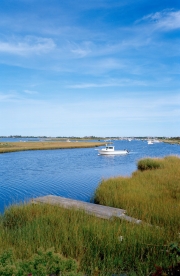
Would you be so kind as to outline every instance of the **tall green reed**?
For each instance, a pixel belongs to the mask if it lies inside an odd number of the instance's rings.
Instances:
[[[76,259],[79,264],[79,269],[88,275],[94,275],[95,271],[99,275],[112,275],[112,273],[119,273],[125,271],[136,273],[139,275],[146,275],[145,273],[152,271],[155,263],[170,265],[174,259],[166,254],[166,247],[171,240],[164,229],[150,227],[147,225],[135,225],[115,218],[111,220],[100,219],[86,214],[82,211],[68,210],[55,206],[45,205],[34,205],[29,204],[22,206],[13,206],[5,211],[1,219],[0,230],[1,235],[0,240],[0,253],[5,250],[11,248],[16,259],[28,260],[41,246],[45,250],[53,247],[55,251],[66,257]]]

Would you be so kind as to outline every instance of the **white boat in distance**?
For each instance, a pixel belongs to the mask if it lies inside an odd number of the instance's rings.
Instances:
[[[127,150],[116,150],[115,151],[114,146],[110,146],[106,145],[106,147],[101,149],[97,152],[99,152],[99,155],[124,155],[129,153],[129,151]]]
[[[149,140],[148,141],[147,143],[149,144],[153,144],[153,141]]]

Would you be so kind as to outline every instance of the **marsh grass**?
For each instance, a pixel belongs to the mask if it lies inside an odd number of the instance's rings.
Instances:
[[[71,209],[67,210],[56,206],[34,204],[28,204],[20,206],[13,206],[7,209],[0,219],[0,254],[11,248],[15,260],[28,261],[41,247],[45,251],[53,247],[56,253],[60,254],[67,258],[74,258],[77,262],[79,271],[87,275],[110,275],[128,271],[128,275],[148,275],[153,269],[155,264],[162,264],[167,266],[175,262],[175,257],[166,254],[167,245],[172,241],[172,236],[169,235],[164,228],[155,228],[144,225],[136,225],[114,218],[111,221],[97,218],[86,214],[82,211]]]
[[[43,150],[60,149],[83,148],[96,147],[104,145],[106,143],[96,142],[77,142],[79,143],[73,142],[66,142],[52,141],[44,142],[38,141],[40,142],[14,142],[0,143],[0,153],[14,152],[18,151],[37,150]]]
[[[149,170],[161,168],[163,167],[163,163],[162,160],[157,159],[159,158],[154,159],[150,158],[145,158],[147,159],[143,159],[139,161],[137,165],[138,169],[139,170],[143,171],[145,170]]]
[[[142,220],[148,223],[162,227],[165,227],[169,234],[173,239],[173,233],[179,232],[180,228],[180,158],[174,156],[170,156],[163,159],[152,159],[152,162],[146,159],[145,161],[139,161],[138,166],[141,164],[141,169],[133,173],[131,177],[127,178],[121,177],[112,178],[108,180],[103,180],[95,193],[95,202],[104,205],[125,209],[129,215]]]
[[[83,211],[71,209],[64,209],[60,207],[43,204],[28,204],[17,206],[12,206],[6,209],[4,214],[0,218],[0,254],[11,248],[15,261],[21,260],[25,262],[29,260],[38,252],[39,248],[43,248],[45,253],[50,248],[54,248],[54,252],[68,258],[74,259],[78,265],[78,270],[86,275],[119,275],[123,273],[129,276],[140,276],[151,275],[154,270],[154,265],[166,267],[177,263],[177,255],[169,253],[169,243],[176,242],[179,247],[180,237],[180,159],[176,157],[172,156],[157,161],[163,164],[161,168],[142,171],[138,170],[130,177],[124,177],[112,178],[102,182],[96,192],[95,198],[98,203],[105,205],[117,207],[127,210],[127,214],[136,218],[142,219],[145,223],[138,225],[121,220],[117,218],[110,220],[101,219],[84,213]]]
[[[180,144],[180,137],[173,137],[175,138],[164,139],[162,140],[164,143],[175,144]]]

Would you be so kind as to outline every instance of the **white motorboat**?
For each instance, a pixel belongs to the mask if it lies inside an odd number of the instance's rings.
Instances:
[[[99,152],[99,155],[123,155],[128,154],[128,150],[124,149],[125,150],[116,150],[115,151],[114,146],[110,146],[106,145],[106,147],[101,149],[97,152]]]
[[[160,143],[160,141],[156,139],[155,140],[154,138],[153,143]]]
[[[148,141],[147,143],[149,144],[153,144],[153,141],[149,140]]]

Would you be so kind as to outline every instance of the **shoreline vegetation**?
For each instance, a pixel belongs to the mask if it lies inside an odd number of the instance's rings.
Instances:
[[[172,144],[176,144],[180,145],[180,137],[174,137],[176,138],[163,139],[163,142]]]
[[[137,164],[137,170],[129,177],[116,177],[110,178],[101,182],[95,192],[94,199],[95,203],[113,207],[125,209],[127,214],[142,220],[147,223],[161,227],[164,227],[178,231],[180,228],[180,158],[176,156],[168,156],[164,158],[147,158],[139,160]]]
[[[78,275],[109,276],[116,275],[137,276],[178,275],[180,267],[180,158],[173,156],[162,158],[148,158],[139,160],[136,171],[129,177],[115,177],[101,182],[95,193],[95,202],[105,205],[125,209],[127,214],[146,222],[139,225],[115,218],[108,220],[98,218],[87,214],[82,210],[68,209],[46,204],[30,204],[14,205],[6,209],[0,217],[0,274],[20,276],[29,274],[36,275]],[[63,263],[61,258],[70,265],[59,266]],[[49,261],[55,265],[49,267]]]
[[[56,137],[58,138],[47,138],[46,137],[44,141],[29,141],[9,142],[0,142],[0,153],[6,153],[22,151],[35,150],[45,150],[62,149],[83,148],[97,147],[105,145],[107,141],[102,142],[101,139],[103,138],[99,138],[96,142],[94,140],[97,138],[93,137],[77,138],[73,140],[70,141],[70,139],[64,138],[60,138]],[[178,137],[174,137],[176,138],[160,139],[159,140],[165,143],[173,144],[177,144],[180,145],[180,138]]]
[[[27,141],[29,142],[0,142],[0,153],[4,153],[21,151],[34,150],[44,150],[63,149],[82,148],[98,147],[99,146],[105,145],[105,142],[90,142],[88,141],[84,142],[80,141],[80,142],[55,141],[35,141],[31,142]]]

